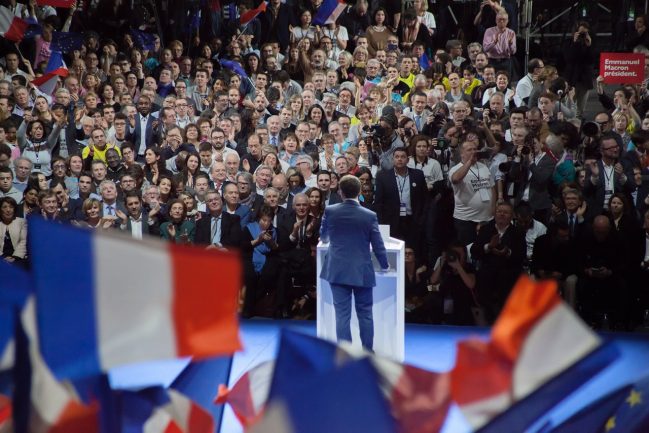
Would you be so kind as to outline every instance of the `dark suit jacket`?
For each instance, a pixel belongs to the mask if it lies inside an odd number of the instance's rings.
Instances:
[[[494,220],[480,228],[477,238],[471,248],[471,257],[481,261],[480,271],[489,269],[501,272],[506,270],[518,274],[522,269],[523,261],[526,256],[526,244],[525,235],[522,231],[510,224],[501,238],[501,244],[509,248],[512,253],[508,256],[499,256],[485,252],[485,245],[488,244],[493,236],[498,233]]]
[[[586,178],[583,193],[588,203],[587,215],[591,218],[601,214],[604,207],[605,189],[605,182],[604,165],[600,158],[597,162],[599,170],[599,176],[597,184],[593,185],[591,181],[591,172],[590,168],[586,168]],[[614,174],[615,192],[627,193],[628,194],[632,192],[634,188],[633,173],[626,160],[623,159],[619,161],[623,165],[627,180],[623,183],[620,175]]]
[[[276,38],[279,43],[282,52],[288,47],[290,40],[290,36],[289,25],[296,24],[291,6],[284,4],[280,4],[279,10],[275,24],[273,21],[273,14],[269,6],[266,11],[261,13],[259,17],[261,24],[262,43],[270,42],[272,37]]]
[[[537,210],[550,209],[552,204],[550,195],[547,189],[550,187],[552,175],[554,173],[555,163],[550,156],[546,154],[540,160],[538,164],[532,163],[528,165],[523,164],[513,161],[509,175],[518,185],[516,199],[517,204],[521,201],[524,191],[529,183],[529,203],[533,210]],[[532,175],[529,177],[530,171]]]
[[[376,181],[375,205],[377,210],[378,219],[381,224],[388,224],[395,227],[398,223],[400,210],[400,199],[396,176],[394,170],[382,170],[377,174]],[[412,212],[412,216],[415,224],[422,224],[425,215],[426,201],[428,196],[425,178],[422,171],[418,169],[408,168],[410,191],[410,197]]]
[[[239,247],[241,243],[241,229],[239,216],[235,214],[230,214],[226,212],[221,212],[221,234],[220,243],[225,247]],[[196,222],[196,229],[195,244],[200,245],[208,245],[212,244],[211,233],[211,217],[209,213],[202,213],[202,217]]]
[[[142,214],[143,222],[141,226],[142,228],[142,234],[144,238],[147,235],[156,237],[160,238],[160,224],[158,220],[154,218],[154,224],[150,225],[148,223],[148,216],[144,213]],[[130,235],[132,228],[131,219],[129,216],[127,223],[125,232]]]
[[[146,148],[149,148],[155,145],[155,139],[154,135],[153,122],[157,120],[150,114],[148,115],[147,122],[145,132],[145,138]],[[141,126],[141,114],[137,112],[135,119],[135,126],[133,134],[133,140],[136,150],[136,154],[140,153],[139,152],[139,148],[140,138],[142,133]]]

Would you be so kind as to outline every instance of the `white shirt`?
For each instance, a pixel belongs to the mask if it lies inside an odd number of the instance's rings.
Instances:
[[[532,226],[528,229],[525,235],[527,248],[527,258],[531,259],[533,251],[534,244],[537,238],[547,233],[547,227],[543,224],[537,220],[533,220]]]
[[[480,162],[476,162],[472,167],[464,178],[458,184],[452,183],[455,203],[454,210],[454,218],[465,221],[482,222],[490,221],[493,217],[493,210],[492,201],[494,180],[488,167]],[[451,178],[455,172],[463,166],[462,161],[449,170],[448,176]]]
[[[409,168],[413,168],[420,169],[423,173],[426,180],[427,188],[431,190],[435,182],[443,180],[443,174],[442,169],[440,163],[436,160],[432,158],[427,158],[426,164],[422,164],[416,161],[414,157],[410,157],[407,165]]]
[[[517,107],[520,107],[527,104],[523,99],[529,97],[532,91],[533,87],[533,81],[531,76],[532,75],[528,74],[524,77],[520,79],[516,87],[516,92],[514,97],[514,101]]]
[[[146,148],[146,130],[148,118],[148,114],[147,116],[142,116],[141,114],[140,119],[140,126],[141,130],[140,137],[140,141],[138,151],[138,155],[144,155]]]
[[[131,236],[135,239],[141,240],[142,238],[142,223],[143,225],[142,219],[136,220],[130,218],[131,226]]]

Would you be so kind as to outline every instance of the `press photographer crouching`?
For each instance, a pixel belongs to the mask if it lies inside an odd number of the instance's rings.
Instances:
[[[471,264],[467,263],[467,253],[465,247],[460,243],[456,242],[451,244],[436,262],[430,280],[430,288],[437,302],[431,302],[433,310],[433,322],[454,325],[475,325],[474,311],[478,311],[475,292],[476,281],[475,272]]]

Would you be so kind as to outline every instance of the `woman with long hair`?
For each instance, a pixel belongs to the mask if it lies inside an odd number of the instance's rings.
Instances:
[[[324,110],[320,105],[315,104],[308,108],[306,119],[314,122],[317,126],[317,130],[315,136],[316,140],[318,137],[319,139],[322,134],[327,132],[327,122]]]
[[[36,116],[38,120],[42,121],[46,129],[46,133],[51,132],[55,119],[50,109],[49,103],[45,97],[41,95],[36,97],[34,104],[34,108],[32,114]]]
[[[304,82],[304,74],[299,61],[300,55],[300,49],[306,50],[308,56],[309,54],[310,48],[305,47],[307,41],[305,41],[300,48],[297,45],[297,43],[292,43],[289,47],[288,54],[282,67],[282,69],[289,73],[291,78],[297,81]],[[309,42],[308,42],[310,47],[310,40]]]
[[[121,106],[115,98],[115,91],[112,85],[108,82],[103,84],[103,85],[100,91],[101,98],[102,102],[100,104],[101,107],[108,107],[112,106],[116,112],[120,112]]]
[[[244,56],[244,62],[243,66],[245,71],[254,82],[257,73],[262,71],[260,64],[260,58],[255,52],[251,52]]]
[[[30,215],[37,215],[40,213],[39,206],[39,191],[37,187],[31,186],[27,186],[23,192],[23,199],[18,205],[16,213],[17,217],[26,218]]]
[[[611,227],[615,229],[621,239],[637,239],[640,229],[639,223],[634,214],[633,209],[628,200],[625,194],[617,192],[610,197],[608,204],[608,210],[607,215],[611,223]]]
[[[182,171],[182,179],[184,184],[186,188],[194,189],[195,185],[195,177],[200,171],[200,158],[198,154],[194,152],[192,152],[187,156],[184,169]]]
[[[324,211],[324,207],[325,197],[321,190],[316,187],[313,187],[308,189],[305,193],[309,200],[309,215],[315,218],[320,219]]]
[[[50,166],[51,160],[51,150],[58,140],[62,125],[65,120],[64,118],[57,120],[50,134],[46,136],[46,131],[45,124],[39,120],[35,120],[28,122],[26,118],[17,131],[17,141],[23,157],[29,159],[33,164],[32,168],[33,172],[39,172],[47,176],[51,175],[51,170]],[[29,116],[30,120],[33,117]]]
[[[299,16],[299,25],[292,28],[290,37],[291,43],[297,43],[304,39],[308,39],[316,45],[319,43],[319,34],[316,29],[312,24],[312,14],[310,10],[306,9],[302,10]]]
[[[376,51],[387,49],[387,41],[390,36],[394,36],[394,34],[386,25],[386,10],[382,7],[380,7],[375,10],[373,15],[374,21],[374,25],[370,26],[366,29],[366,35],[368,43],[368,51],[372,58],[376,55]]]
[[[289,99],[288,104],[292,114],[292,123],[296,124],[300,121],[304,120],[305,116],[304,111],[304,105],[303,100],[301,94],[293,94]]]
[[[159,180],[157,185],[159,192],[159,200],[161,204],[166,205],[172,200],[177,197],[177,189],[173,177],[169,175],[162,175]]]
[[[171,176],[172,173],[167,169],[164,159],[161,155],[160,150],[156,147],[151,147],[145,150],[145,162],[144,171],[146,179],[152,184],[157,184],[161,176],[164,175]]]

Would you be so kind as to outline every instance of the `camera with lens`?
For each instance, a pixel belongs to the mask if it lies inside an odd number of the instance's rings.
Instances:
[[[530,155],[531,151],[531,147],[528,145],[524,145],[521,149],[521,153],[523,156],[527,156]]]
[[[410,138],[414,136],[413,130],[409,128],[405,128],[403,129],[404,133],[404,137],[409,139]]]
[[[433,122],[436,124],[441,124],[445,120],[445,116],[443,112],[438,112],[434,114],[433,118]]]
[[[503,173],[508,173],[511,169],[512,165],[511,161],[507,161],[507,162],[500,163],[498,166],[498,170]]]
[[[448,140],[445,138],[438,138],[437,141],[436,148],[440,150],[444,150],[448,148],[449,146]]]
[[[593,138],[599,135],[600,131],[600,127],[599,126],[596,122],[588,121],[589,122],[585,122],[582,126],[582,134],[587,137]]]
[[[367,125],[362,128],[362,129],[368,136],[385,137],[387,131],[381,125],[377,124],[372,124],[374,125]]]
[[[476,158],[480,160],[489,159],[491,158],[492,152],[489,150],[483,150],[476,152]]]
[[[456,251],[452,249],[450,249],[446,251],[446,261],[450,263],[451,263],[455,262],[459,260],[459,257]]]

